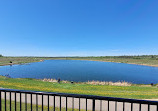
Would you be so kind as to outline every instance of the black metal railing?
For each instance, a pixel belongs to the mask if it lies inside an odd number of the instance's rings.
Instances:
[[[96,111],[94,110],[105,111],[158,111],[158,101],[139,100],[135,99],[116,98],[112,97],[108,97],[89,95],[72,94],[62,93],[47,92],[31,91],[22,90],[6,89],[0,89],[0,111],[54,111],[58,110],[60,111],[65,110],[72,111],[76,110],[81,111],[79,110],[85,111],[89,110]]]

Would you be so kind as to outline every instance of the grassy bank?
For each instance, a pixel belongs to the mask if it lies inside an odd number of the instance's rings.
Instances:
[[[8,65],[19,64],[28,63],[35,62],[39,62],[44,59],[40,58],[30,57],[0,57],[0,66]]]
[[[153,66],[158,67],[158,56],[156,55],[145,55],[143,56],[110,56],[94,57],[0,57],[0,66],[14,64],[20,64],[34,62],[39,62],[45,60],[51,60],[49,59],[53,60],[55,59],[70,60],[86,60],[95,61],[112,62],[123,63],[134,64],[150,66]],[[9,62],[11,61],[12,63]]]
[[[40,62],[45,60],[54,59],[56,58],[46,57],[0,57],[0,66],[8,65],[21,64],[29,63],[34,62]]]
[[[64,58],[62,59],[73,60],[85,60],[96,61],[111,62],[122,63],[133,64],[142,65],[151,66],[158,67],[158,56],[156,55],[148,55],[150,56],[145,55],[143,56],[110,56],[94,57],[72,57]]]
[[[116,97],[127,98],[146,99],[154,99],[158,98],[158,88],[156,87],[151,87],[135,85],[129,86],[120,86],[102,85],[97,85],[85,84],[73,83],[75,84],[67,83],[55,83],[47,82],[39,80],[31,79],[21,79],[23,78],[18,79],[8,78],[1,76],[0,77],[0,87],[5,88],[17,89],[24,90],[44,91],[51,92],[70,93],[79,94],[96,95],[103,96]]]

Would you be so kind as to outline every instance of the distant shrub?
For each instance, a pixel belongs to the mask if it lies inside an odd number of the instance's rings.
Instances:
[[[7,78],[11,78],[9,74],[6,74],[5,77]]]
[[[142,59],[139,57],[133,57],[133,59]]]
[[[153,55],[151,55],[151,58],[157,58]]]

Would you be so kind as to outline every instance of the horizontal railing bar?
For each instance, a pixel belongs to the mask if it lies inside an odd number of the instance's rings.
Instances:
[[[114,101],[121,102],[136,103],[147,104],[154,105],[158,105],[158,101],[141,100],[135,99],[118,98],[112,97],[96,96],[94,95],[88,95],[74,94],[64,93],[48,92],[36,91],[22,90],[8,89],[4,89],[0,88],[0,91],[7,92],[23,93],[32,94],[44,95],[59,96],[66,97],[81,98],[89,99],[102,100]]]

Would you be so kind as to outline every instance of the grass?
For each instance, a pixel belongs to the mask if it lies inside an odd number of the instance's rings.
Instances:
[[[6,106],[6,111],[10,111],[10,102],[8,99],[6,102],[7,108]],[[15,111],[15,101],[12,101],[11,103],[11,107],[12,111]],[[19,111],[20,111],[20,102],[16,102],[16,110]],[[2,100],[2,111],[5,111],[5,102],[6,101]],[[21,111],[26,111],[25,108],[25,103],[22,103],[21,106]],[[31,104],[29,103],[27,103],[27,111],[31,111]],[[32,111],[36,111],[36,106],[34,103],[32,106]],[[42,111],[42,105],[38,105],[38,110],[41,111]],[[44,106],[43,109],[43,111],[48,111],[48,107],[46,106]],[[52,106],[50,106],[49,109],[50,111],[54,111],[54,107]],[[56,107],[55,106],[55,111],[60,111],[60,108]],[[66,111],[66,108],[61,108],[61,111]],[[68,108],[67,111],[72,111],[72,109],[70,108]],[[74,109],[74,111],[78,111],[80,110],[77,110],[79,109]],[[86,110],[82,110],[82,108],[80,111],[85,111]]]
[[[83,84],[77,83],[73,84],[69,83],[58,83],[44,82],[40,80],[32,79],[24,79],[20,78],[18,79],[8,78],[1,76],[0,77],[0,87],[5,88],[16,89],[25,90],[42,91],[51,92],[70,93],[77,94],[96,95],[100,96],[117,97],[125,98],[144,99],[157,99],[158,97],[158,88],[156,87],[150,87],[137,85],[129,86],[120,86],[102,85],[97,85]]]
[[[0,57],[0,66],[9,65],[10,65],[10,60],[12,63],[13,64],[20,64],[34,62],[39,62],[44,59],[40,58],[32,57]]]
[[[54,60],[54,59],[71,60],[87,60],[96,61],[113,62],[122,63],[135,64],[142,65],[153,66],[158,67],[158,55],[146,55],[142,56],[108,56],[92,57],[0,57],[0,66],[6,65],[10,65],[10,61],[12,61],[12,64],[20,64],[34,62],[39,62],[45,60],[51,60],[49,59]]]
[[[127,86],[118,86],[104,85],[100,85],[80,84],[62,83],[60,84],[56,83],[44,82],[39,80],[31,79],[14,79],[10,78],[6,79],[5,77],[1,76],[0,79],[0,87],[7,88],[15,89],[28,90],[43,91],[54,92],[71,93],[78,94],[97,95],[102,96],[117,97],[126,98],[145,99],[153,99],[158,98],[158,88],[156,87],[149,87],[137,85]],[[154,66],[158,67],[158,56],[154,56],[150,55],[152,56],[114,56],[94,57],[0,57],[0,66],[6,65],[10,65],[10,61],[12,61],[12,64],[20,64],[34,62],[38,62],[51,59],[51,60],[55,59],[70,60],[85,60],[98,61],[113,62],[126,63],[143,65]]]
[[[156,56],[111,56],[95,57],[69,57],[65,59],[70,60],[85,60],[96,61],[111,62],[122,63],[135,64],[140,65],[153,66],[158,67],[158,56],[154,55]]]

